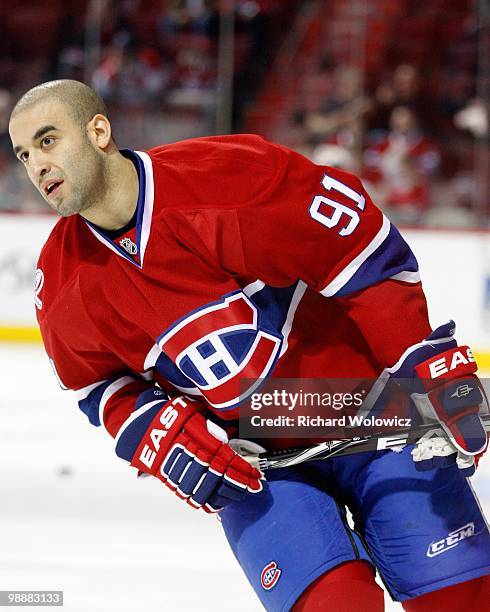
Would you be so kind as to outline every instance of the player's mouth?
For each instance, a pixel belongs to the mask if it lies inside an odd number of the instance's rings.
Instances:
[[[43,190],[45,194],[48,199],[55,195],[59,192],[60,188],[64,181],[62,180],[51,180],[47,182],[43,185]]]

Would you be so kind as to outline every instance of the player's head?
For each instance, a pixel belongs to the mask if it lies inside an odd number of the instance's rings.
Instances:
[[[101,199],[106,189],[106,168],[109,154],[117,151],[111,136],[111,129],[104,103],[94,90],[82,83],[72,80],[58,80],[41,84],[31,89],[20,98],[11,113],[9,129],[15,155],[25,167],[29,178],[51,207],[64,216],[82,212]]]

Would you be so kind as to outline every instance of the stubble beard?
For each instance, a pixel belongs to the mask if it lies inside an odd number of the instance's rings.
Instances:
[[[82,156],[77,157],[72,167],[76,167],[76,185],[72,185],[72,192],[69,197],[57,210],[61,216],[66,217],[85,212],[103,203],[107,192],[107,178],[108,172],[103,154],[95,150],[89,142],[88,145]]]

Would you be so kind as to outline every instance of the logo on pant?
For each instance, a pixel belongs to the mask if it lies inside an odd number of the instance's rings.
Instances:
[[[438,541],[433,542],[428,546],[427,557],[434,557],[451,549],[458,545],[462,540],[475,535],[475,527],[473,522],[471,522],[451,532],[444,538]]]
[[[278,568],[276,561],[271,561],[262,569],[261,576],[261,583],[262,587],[266,590],[271,590],[277,583],[280,577],[282,570]]]

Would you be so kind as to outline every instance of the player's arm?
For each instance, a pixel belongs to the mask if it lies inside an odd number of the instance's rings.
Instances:
[[[154,476],[166,485],[180,498],[192,507],[210,512],[217,512],[232,501],[242,500],[246,495],[262,490],[261,474],[233,451],[228,445],[226,432],[209,419],[204,405],[183,396],[171,398],[161,389],[133,374],[124,372],[92,383],[76,390],[79,407],[93,425],[102,427],[114,438],[116,455],[138,470],[139,475],[144,474]],[[86,358],[75,364],[72,355],[70,370],[80,376],[92,368]],[[57,366],[59,378],[63,375]],[[109,366],[106,355],[105,368]]]
[[[466,346],[459,346],[454,338],[455,325],[452,321],[432,331],[428,322],[425,298],[420,284],[411,285],[390,281],[385,281],[357,293],[337,298],[341,305],[358,326],[378,359],[387,366],[386,370],[395,381],[410,394],[413,402],[424,423],[441,423],[447,435],[445,439],[429,437],[420,441],[412,453],[417,467],[422,470],[449,465],[455,461],[468,477],[474,472],[474,458],[486,449],[487,439],[479,414],[487,409],[481,390],[481,384],[476,375],[477,367],[470,349]]]
[[[487,440],[481,421],[478,415],[483,399],[476,373],[477,367],[468,347],[459,347],[453,336],[454,323],[444,325],[432,331],[429,323],[426,302],[419,276],[416,258],[395,227],[390,223],[383,239],[382,229],[375,234],[368,224],[362,229],[363,219],[361,213],[352,234],[359,230],[360,241],[374,235],[370,244],[359,253],[358,247],[352,242],[353,254],[343,261],[341,271],[330,272],[321,293],[336,300],[355,323],[370,346],[376,358],[396,381],[409,392],[418,411],[425,422],[440,422],[447,433],[446,440],[421,440],[413,454],[418,468],[425,469],[450,463],[457,457],[458,465],[469,475],[473,470],[473,458],[485,449]],[[346,192],[352,202],[360,201],[375,208],[359,180],[346,177],[331,178],[339,193]],[[345,208],[340,208],[344,215],[349,218]]]

